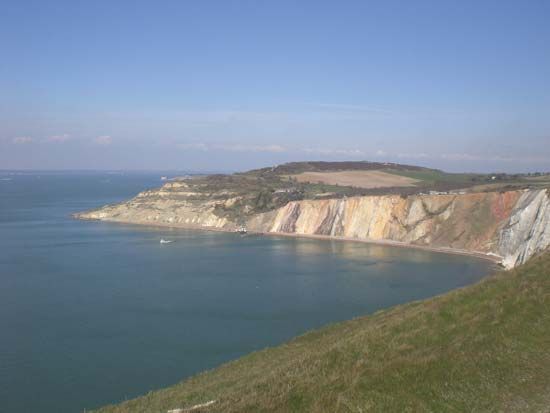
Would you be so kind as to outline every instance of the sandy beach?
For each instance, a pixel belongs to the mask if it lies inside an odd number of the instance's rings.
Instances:
[[[389,240],[376,240],[372,239],[310,234],[275,232],[255,232],[249,231],[249,235],[275,236],[295,238],[304,238],[331,241],[356,242],[404,248],[410,248],[449,254],[469,256],[488,260],[496,264],[500,264],[503,258],[495,254],[489,254],[478,251],[473,251],[443,247],[420,245]],[[72,216],[78,219],[107,222],[131,225],[180,229],[186,229],[207,231],[220,232],[235,232],[231,229],[212,227],[207,227],[198,225],[163,223],[161,222],[153,223],[149,221],[128,221],[109,219],[97,219],[81,218],[78,213]]]

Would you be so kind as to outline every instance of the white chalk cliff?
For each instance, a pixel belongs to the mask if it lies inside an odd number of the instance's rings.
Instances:
[[[536,253],[546,249],[550,244],[550,195],[547,190],[541,190],[537,191],[526,191],[521,195],[514,208],[508,221],[499,234],[498,252],[503,258],[502,262],[505,267],[510,268],[523,263],[530,257]]]

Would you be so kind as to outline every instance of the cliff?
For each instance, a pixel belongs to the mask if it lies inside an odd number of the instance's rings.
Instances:
[[[247,204],[244,208],[245,214],[238,219],[226,213],[236,205],[242,204],[244,195],[221,190],[214,193],[197,192],[193,187],[183,182],[169,182],[159,189],[142,192],[130,201],[79,214],[77,218],[133,223],[224,230],[233,230],[244,222],[252,232],[328,236],[371,241],[393,241],[407,244],[474,252],[500,256],[504,266],[510,268],[525,262],[530,257],[550,245],[550,197],[547,190],[519,190],[495,192],[402,196],[398,195],[358,196],[328,199],[311,199],[292,201],[263,213],[252,212]]]
[[[503,265],[508,268],[524,263],[532,256],[536,253],[541,251],[550,245],[550,194],[548,190],[540,190],[538,191],[524,191],[516,203],[509,219],[507,219],[505,226],[499,233],[497,250],[499,255],[504,256]]]
[[[534,254],[550,246],[550,198],[547,190],[525,190],[519,191],[478,193],[447,195],[418,195],[405,198],[398,196],[378,196],[310,201],[291,202],[274,213],[262,214],[249,220],[249,226],[252,230],[276,233],[291,233],[309,235],[324,235],[377,241],[388,240],[417,245],[457,249],[501,256],[504,267],[510,268],[523,263]]]
[[[233,229],[237,226],[227,218],[214,214],[217,207],[230,205],[235,202],[235,198],[220,199],[212,194],[196,192],[184,182],[170,182],[157,189],[141,192],[134,199],[118,204],[108,205],[98,209],[75,214],[76,218],[140,224],[174,226],[183,226],[193,228],[206,228]]]

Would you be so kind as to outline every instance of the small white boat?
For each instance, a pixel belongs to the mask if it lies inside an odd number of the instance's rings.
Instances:
[[[160,240],[160,244],[166,244],[174,242],[171,240],[166,240],[162,239]]]
[[[165,176],[161,176],[161,180],[167,180],[167,177]]]
[[[235,232],[236,232],[242,235],[247,234],[247,230],[246,227],[242,226],[241,227],[235,230]]]

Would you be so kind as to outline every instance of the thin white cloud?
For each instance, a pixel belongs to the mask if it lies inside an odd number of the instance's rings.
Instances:
[[[482,155],[466,153],[447,153],[440,156],[443,159],[453,161],[466,161],[497,162],[543,162],[548,161],[548,157],[530,156],[504,156],[496,154],[497,155]]]
[[[426,153],[420,152],[422,153],[398,153],[396,156],[401,159],[422,159],[431,158],[429,157],[431,156]]]
[[[361,156],[365,155],[365,152],[358,149],[349,149],[337,148],[333,149],[327,148],[305,148],[301,150],[306,153],[312,154],[327,155],[332,155],[355,156]]]
[[[99,136],[94,139],[93,142],[98,145],[107,146],[112,144],[112,137],[108,135],[101,135],[103,136]]]
[[[50,136],[44,139],[44,142],[51,143],[62,143],[67,141],[71,139],[71,136],[68,134],[62,134],[60,135],[56,135]]]
[[[363,151],[358,149],[336,148],[314,148],[308,147],[302,148],[290,147],[277,144],[256,145],[242,144],[238,143],[230,144],[224,144],[197,142],[191,143],[184,143],[176,145],[179,149],[191,151],[215,151],[238,152],[254,152],[277,153],[286,153],[290,152],[299,153],[316,154],[326,156],[335,155],[333,156],[361,157],[367,154]]]
[[[274,144],[264,145],[256,145],[234,144],[220,144],[198,143],[186,143],[182,144],[177,144],[178,148],[185,150],[210,151],[218,151],[241,152],[263,152],[280,153],[288,150],[283,146]]]
[[[21,137],[16,137],[12,139],[12,143],[17,145],[26,144],[30,143],[34,141],[33,138],[26,136],[19,136]]]
[[[210,149],[208,145],[204,143],[188,143],[184,144],[179,144],[176,146],[180,149],[185,150],[192,150],[207,151]]]
[[[326,109],[349,112],[366,112],[384,114],[392,114],[396,112],[385,108],[374,106],[359,105],[349,104],[327,103],[307,103],[306,105],[313,108]]]
[[[507,161],[512,160],[512,158],[504,157],[497,155],[485,156],[476,154],[464,153],[446,153],[441,155],[441,158],[452,161]]]
[[[223,110],[214,110],[210,111],[180,111],[166,114],[168,118],[176,119],[188,125],[199,126],[244,125],[263,124],[266,122],[279,122],[288,118],[290,114],[285,112],[267,111],[263,112],[259,111]]]
[[[234,145],[222,145],[218,147],[224,150],[236,152],[267,152],[278,153],[285,152],[286,148],[280,145],[273,144],[269,145],[245,145],[238,144]]]

